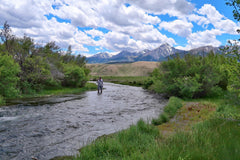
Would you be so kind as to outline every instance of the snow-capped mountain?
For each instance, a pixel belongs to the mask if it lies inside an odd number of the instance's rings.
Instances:
[[[100,52],[102,53],[99,53],[87,58],[87,62],[90,63],[107,63],[109,60],[113,55],[109,54],[111,53],[104,52]]]
[[[173,47],[172,47],[168,44],[162,44],[162,45],[155,49],[151,51],[146,52],[140,56],[139,56],[137,60],[140,61],[161,61],[165,60],[171,55],[178,53],[183,53],[184,51],[176,49]]]
[[[173,55],[178,54],[182,57],[185,54],[190,53],[196,55],[196,54],[201,55],[203,55],[212,51],[215,53],[221,52],[220,51],[219,47],[215,47],[209,46],[201,47],[188,51],[180,50],[170,46],[169,44],[163,44],[158,47],[158,48],[151,50],[144,50],[140,52],[121,51],[121,52],[115,55],[112,55],[108,53],[100,53],[93,56],[87,58],[88,63],[112,63],[127,62],[146,61],[162,61],[166,60]]]

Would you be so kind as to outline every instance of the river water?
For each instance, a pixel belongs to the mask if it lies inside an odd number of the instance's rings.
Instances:
[[[167,101],[159,96],[150,93],[139,87],[135,87],[108,83],[104,83],[104,89],[102,94],[99,94],[95,91],[89,91],[81,94],[73,95],[58,96],[12,101],[10,106],[0,107],[0,160],[7,160],[11,159],[16,160],[28,160],[34,157],[40,160],[46,160],[57,156],[70,155],[74,155],[78,153],[78,149],[91,142],[98,137],[106,134],[110,134],[129,127],[130,125],[135,124],[141,118],[147,121],[159,115]]]

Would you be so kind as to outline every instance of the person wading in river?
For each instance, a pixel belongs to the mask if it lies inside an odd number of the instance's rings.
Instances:
[[[103,85],[103,80],[100,76],[97,82],[98,86],[98,94],[101,93],[102,93]],[[102,92],[99,92],[100,91]]]

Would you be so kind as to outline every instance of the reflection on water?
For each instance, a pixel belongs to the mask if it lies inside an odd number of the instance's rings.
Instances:
[[[104,83],[104,89],[102,94],[99,94],[95,91],[90,91],[77,95],[55,96],[53,97],[17,100],[11,102],[13,105],[0,108],[0,159],[3,160],[13,159],[17,160],[26,159],[31,159],[31,157],[35,157],[40,160],[46,160],[57,156],[78,154],[78,149],[102,135],[113,133],[120,130],[128,128],[131,124],[135,124],[140,118],[147,120],[157,116],[167,102],[163,98],[149,93],[143,90],[142,88],[108,83]]]

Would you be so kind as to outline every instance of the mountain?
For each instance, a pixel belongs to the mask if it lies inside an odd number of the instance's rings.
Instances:
[[[100,53],[93,56],[87,58],[88,63],[124,63],[128,62],[147,61],[162,61],[166,60],[172,56],[179,54],[181,58],[182,57],[186,54],[188,53],[196,55],[204,55],[212,51],[216,53],[220,52],[220,47],[218,47],[206,46],[193,49],[189,51],[181,50],[175,48],[170,46],[169,44],[162,44],[157,48],[153,50],[144,50],[140,52],[121,51],[121,52],[116,55],[111,55],[108,53]]]
[[[206,46],[202,47],[201,47],[190,50],[189,53],[193,54],[194,55],[204,55],[210,52],[210,51],[214,51],[212,52],[216,53],[220,52],[220,47]]]
[[[111,54],[104,52],[100,53],[94,55],[90,57],[87,57],[87,62],[90,63],[107,63],[112,56]]]
[[[110,62],[133,62],[135,61],[135,57],[136,58],[141,54],[138,52],[133,52],[125,51],[121,51],[121,52],[116,55],[115,54],[112,58],[111,56]]]
[[[172,47],[168,44],[162,44],[162,45],[155,49],[151,51],[146,52],[140,56],[138,57],[137,61],[160,61],[167,60],[167,58],[171,55],[178,53],[184,53],[184,51],[176,49],[173,47]]]

